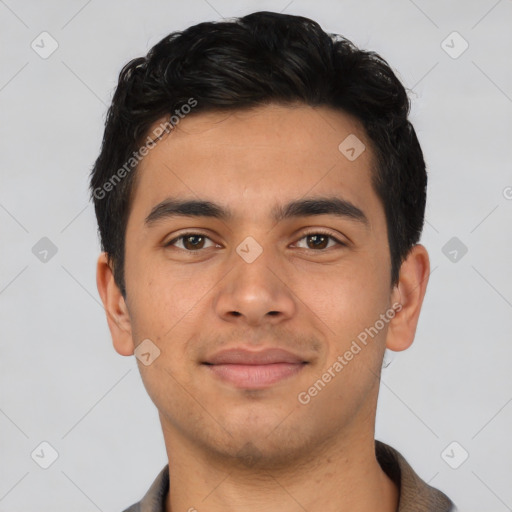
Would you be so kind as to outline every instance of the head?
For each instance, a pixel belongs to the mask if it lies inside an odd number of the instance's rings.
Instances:
[[[203,23],[165,37],[144,56],[131,61],[122,69],[106,122],[102,147],[90,179],[103,253],[98,262],[98,285],[117,352],[128,355],[147,338],[161,353],[148,367],[140,363],[142,377],[167,429],[234,457],[257,432],[268,432],[253,454],[288,458],[320,433],[325,441],[342,425],[347,428],[370,416],[376,405],[379,371],[384,349],[402,350],[412,343],[428,276],[428,256],[419,242],[424,218],[427,179],[422,152],[409,118],[409,101],[404,88],[384,59],[372,52],[360,50],[342,36],[325,33],[317,23],[306,18],[262,11],[231,21]],[[300,373],[263,389],[239,388],[211,376],[208,363],[218,350],[240,346],[255,348],[280,347],[305,359]],[[296,398],[327,372],[332,375],[322,392],[305,393],[302,403]],[[340,370],[333,369],[334,363],[349,350],[354,354]],[[301,425],[294,447],[289,446],[289,430]],[[283,421],[291,398],[296,411]],[[223,424],[211,416],[217,409]],[[210,438],[199,433],[207,426]],[[333,399],[344,405],[332,408]]]

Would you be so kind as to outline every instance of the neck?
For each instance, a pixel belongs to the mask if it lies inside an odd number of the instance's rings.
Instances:
[[[308,456],[288,461],[288,465],[266,467],[248,464],[246,459],[243,465],[232,459],[227,461],[196,446],[178,432],[163,424],[163,429],[169,460],[170,491],[166,501],[166,512],[187,511],[236,512],[293,512],[306,510],[310,512],[368,512],[378,510],[382,512],[396,512],[398,505],[398,491],[395,485],[384,472],[376,459],[374,432],[360,432],[355,435],[342,435],[308,451]]]

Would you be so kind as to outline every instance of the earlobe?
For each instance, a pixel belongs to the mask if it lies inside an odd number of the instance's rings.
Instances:
[[[430,272],[430,264],[427,250],[422,244],[416,244],[411,250],[401,266],[399,280],[392,293],[392,304],[398,304],[394,318],[390,321],[387,335],[386,348],[395,351],[407,350],[413,342],[426,289]]]
[[[126,356],[133,355],[134,351],[134,346],[132,337],[131,322],[129,312],[123,296],[115,282],[113,272],[108,260],[107,253],[102,252],[97,261],[97,270],[96,277],[97,287],[107,316],[107,320],[115,350],[120,354]]]

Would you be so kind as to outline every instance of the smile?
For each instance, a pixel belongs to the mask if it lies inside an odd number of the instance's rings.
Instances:
[[[216,378],[241,388],[254,389],[259,389],[264,388],[297,374],[302,370],[307,362],[293,363],[277,362],[279,363],[261,364],[203,364]]]

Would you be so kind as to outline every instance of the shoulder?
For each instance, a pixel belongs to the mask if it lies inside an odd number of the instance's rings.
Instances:
[[[398,488],[400,493],[399,506],[399,512],[455,512],[456,508],[450,499],[441,491],[429,485],[419,477],[404,457],[395,449],[388,445],[375,439],[376,456],[379,463],[386,474],[394,481]]]

